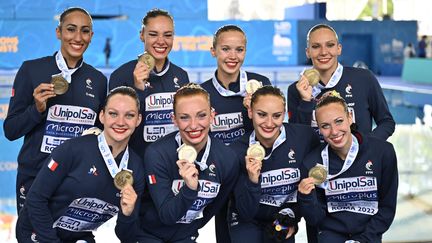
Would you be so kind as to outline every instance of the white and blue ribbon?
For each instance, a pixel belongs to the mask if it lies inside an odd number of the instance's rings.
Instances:
[[[126,149],[123,155],[120,163],[118,167],[106,141],[104,134],[104,132],[102,132],[102,133],[98,135],[98,146],[102,156],[109,171],[112,177],[114,178],[117,173],[124,169],[127,169],[129,156],[128,150],[127,146]]]
[[[207,136],[207,142],[205,150],[203,155],[201,161],[196,160],[193,162],[199,166],[201,171],[203,171],[208,168],[207,163],[207,158],[208,160],[211,144],[211,140],[210,136]],[[182,143],[180,134],[178,131],[174,139],[176,140],[179,147],[180,147]],[[198,150],[197,153],[199,152]]]

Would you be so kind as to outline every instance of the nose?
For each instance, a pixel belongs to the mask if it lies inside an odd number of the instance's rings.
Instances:
[[[84,34],[80,31],[76,31],[74,36],[73,39],[78,42],[82,40],[83,38],[82,34],[83,35]]]
[[[266,121],[266,125],[269,127],[271,127],[273,123],[273,119],[270,117],[268,117]]]
[[[190,124],[190,128],[193,129],[197,128],[198,124],[198,120],[196,118],[192,118]]]
[[[125,125],[125,116],[121,115],[117,117],[116,124],[120,126],[121,126]]]
[[[320,51],[320,55],[326,55],[328,52],[327,46],[326,48],[325,46],[321,48]]]

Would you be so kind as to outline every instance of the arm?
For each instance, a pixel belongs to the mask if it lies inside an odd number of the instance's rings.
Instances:
[[[6,138],[13,140],[17,139],[27,134],[31,131],[43,121],[46,114],[46,100],[51,97],[55,96],[52,90],[52,85],[44,83],[35,88],[33,86],[31,82],[31,75],[28,71],[28,65],[25,61],[19,70],[15,78],[13,86],[13,95],[10,99],[8,114],[4,122],[4,129]]]
[[[389,110],[389,108],[382,90],[377,80],[373,74],[369,72],[370,78],[372,80],[372,84],[369,91],[368,101],[370,109],[370,111],[377,126],[372,132],[371,134],[376,137],[381,138],[379,139],[385,140],[392,135],[395,129],[395,122]]]
[[[176,195],[172,192],[172,184],[174,179],[170,175],[169,166],[175,166],[176,161],[166,161],[157,150],[152,146],[147,149],[145,154],[144,161],[149,161],[152,163],[146,163],[145,166],[146,176],[154,176],[157,182],[149,185],[149,190],[159,216],[162,222],[167,225],[174,225],[187,211],[192,205],[198,194],[198,190],[193,190],[184,184]]]
[[[312,112],[315,106],[313,101],[306,101],[302,99],[300,94],[296,86],[297,82],[295,82],[288,87],[287,96],[288,94],[287,101],[288,99],[287,107],[289,119],[289,123],[299,123],[304,124],[310,126],[312,119]]]
[[[26,203],[25,205],[28,209],[29,218],[35,232],[45,242],[61,242],[57,235],[57,230],[53,226],[54,220],[48,205],[49,201],[51,200],[53,195],[61,184],[63,180],[67,175],[71,167],[72,161],[65,145],[60,145],[52,154],[44,164],[36,178],[27,196]],[[59,165],[54,169],[49,169],[49,163],[54,160]]]
[[[379,186],[379,192],[378,213],[372,216],[365,229],[358,237],[353,238],[362,242],[374,242],[378,239],[381,239],[382,234],[390,227],[395,215],[397,199],[398,179],[397,158],[393,146],[386,142],[385,152],[381,162],[383,163],[382,174],[380,175],[382,179],[381,183]]]

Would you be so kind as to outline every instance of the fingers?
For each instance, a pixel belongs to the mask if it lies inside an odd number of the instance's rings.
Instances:
[[[301,76],[300,80],[296,83],[296,87],[300,94],[302,99],[306,101],[308,101],[312,100],[312,87],[307,79],[304,75],[301,75]]]
[[[144,90],[145,86],[146,80],[148,80],[150,73],[151,70],[149,69],[147,65],[142,62],[138,62],[135,67],[134,72],[133,70],[134,81],[135,87],[139,89]]]
[[[299,183],[298,190],[299,192],[303,194],[310,194],[313,189],[315,189],[315,183],[314,185],[315,179],[311,177],[309,177],[304,179]]]
[[[137,198],[137,195],[135,191],[132,186],[132,185],[127,184],[121,191],[120,193],[121,195],[120,204],[123,214],[127,216],[131,215],[134,209]]]
[[[285,239],[288,239],[289,238],[294,234],[295,230],[295,226],[290,226],[288,229],[287,234]]]
[[[34,90],[33,95],[35,102],[36,107],[39,112],[44,112],[46,108],[46,103],[48,99],[57,96],[54,92],[54,85],[50,83],[41,83],[41,84],[37,86]]]

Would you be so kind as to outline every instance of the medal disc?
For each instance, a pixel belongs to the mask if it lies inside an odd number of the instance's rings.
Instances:
[[[265,151],[264,147],[259,144],[260,143],[256,143],[251,145],[250,145],[248,149],[247,150],[247,155],[258,160],[262,161],[264,159],[265,155]]]
[[[183,144],[179,147],[178,152],[178,158],[184,160],[182,159],[186,160],[191,163],[194,163],[197,157],[197,154],[196,149],[189,145]]]
[[[129,170],[122,170],[115,175],[114,180],[114,184],[117,189],[122,190],[123,188],[126,184],[133,185],[133,176],[131,171]]]
[[[262,83],[254,79],[253,79],[246,81],[246,91],[248,94],[252,94],[258,89],[262,87]]]
[[[308,79],[309,83],[311,86],[315,86],[319,83],[320,79],[319,72],[315,69],[311,68],[313,69],[308,69],[304,71],[303,75]]]
[[[319,185],[326,181],[327,177],[327,171],[325,167],[321,165],[316,165],[310,169],[308,174],[310,178],[311,177],[314,178],[315,182],[314,183],[315,185]]]
[[[141,62],[142,62],[147,65],[147,67],[152,71],[155,65],[155,59],[152,55],[147,52],[144,52],[142,55],[138,56],[138,61]]]
[[[61,95],[67,92],[69,84],[65,78],[60,74],[56,75],[53,75],[51,81],[51,82],[54,86],[54,93],[58,95]]]
[[[90,135],[90,134],[98,136],[102,131],[102,130],[97,127],[92,127],[90,128],[89,128],[83,131],[81,135],[81,136]]]

